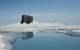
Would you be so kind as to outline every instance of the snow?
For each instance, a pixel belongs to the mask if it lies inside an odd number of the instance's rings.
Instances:
[[[4,26],[0,26],[0,32],[7,32],[5,31],[10,32],[20,32],[33,31],[37,31],[49,29],[57,30],[61,31],[59,30],[63,31],[61,30],[80,30],[80,25],[66,25],[62,23],[43,23],[34,21],[34,22],[30,24],[22,23],[24,24],[16,23]]]

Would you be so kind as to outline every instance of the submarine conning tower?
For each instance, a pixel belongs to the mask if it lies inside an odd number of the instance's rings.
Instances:
[[[24,23],[29,24],[33,22],[33,16],[27,15],[22,15],[21,25],[22,24]]]

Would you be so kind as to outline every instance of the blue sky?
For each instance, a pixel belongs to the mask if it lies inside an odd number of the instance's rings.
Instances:
[[[0,0],[0,24],[1,22],[0,26],[1,24],[5,24],[15,22],[19,22],[20,20],[20,18],[22,14],[31,15],[35,17],[35,20],[47,22],[66,22],[71,23],[80,24],[79,22],[80,20],[80,0]]]

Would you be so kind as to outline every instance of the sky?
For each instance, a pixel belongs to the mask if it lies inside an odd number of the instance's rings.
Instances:
[[[34,16],[34,20],[40,21],[41,22],[54,22],[52,23],[57,22],[61,22],[65,23],[66,22],[70,24],[80,24],[79,20],[80,22],[80,0],[0,0],[0,25],[5,24],[13,23],[18,22],[20,22],[21,18],[21,15],[25,14],[26,15],[30,15]]]

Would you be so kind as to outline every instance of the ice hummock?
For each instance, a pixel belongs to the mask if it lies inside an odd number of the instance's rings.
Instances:
[[[34,22],[29,24],[23,23],[24,24],[16,23],[4,26],[0,26],[0,32],[25,32],[29,31],[27,32],[31,31],[35,32],[33,31],[37,31],[44,30],[42,31],[47,30],[56,30],[62,32],[60,31],[65,31],[69,30],[78,31],[79,33],[80,29],[80,25],[68,25],[61,23],[45,23],[33,21]]]

